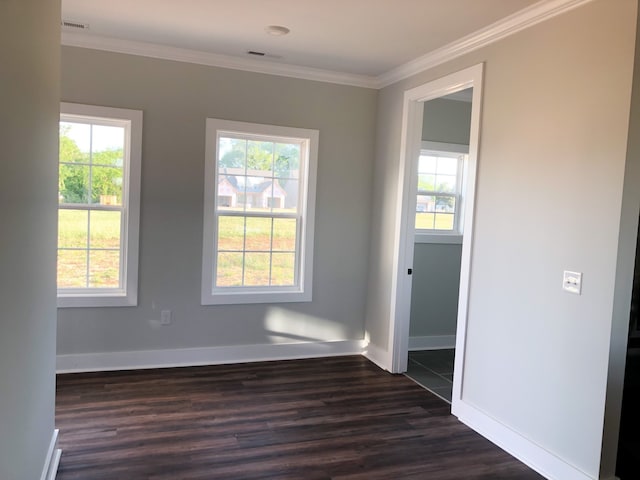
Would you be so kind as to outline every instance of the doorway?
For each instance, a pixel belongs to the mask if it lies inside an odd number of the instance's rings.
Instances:
[[[406,375],[414,381],[449,403],[452,397],[456,326],[464,221],[463,215],[464,179],[468,160],[473,92],[473,86],[460,91],[424,102],[420,153],[417,162],[417,192],[415,206],[413,273],[410,311],[409,350]]]
[[[402,153],[399,192],[399,224],[396,232],[398,249],[395,263],[396,281],[393,287],[394,308],[391,314],[392,372],[405,373],[409,364],[409,351],[439,349],[455,346],[456,352],[453,371],[437,373],[441,380],[448,379],[451,390],[450,399],[453,405],[460,396],[464,361],[464,346],[472,238],[483,65],[480,64],[405,92],[402,133]],[[453,280],[447,279],[454,286],[447,290],[449,314],[445,315],[449,325],[438,334],[416,335],[420,328],[412,325],[412,287],[416,287],[415,297],[424,298],[419,284],[422,276],[432,283],[444,280],[444,272],[453,273]],[[437,102],[460,102],[463,97],[470,98],[469,112],[468,143],[447,141],[445,137],[424,140],[423,126],[429,129],[429,122],[424,118],[434,112]],[[415,242],[425,235],[432,238],[430,257],[441,260],[435,246],[448,247],[459,259],[435,274],[432,267],[420,266],[419,258],[424,244]],[[446,191],[430,191],[424,187],[439,187],[437,177],[451,175],[451,157],[459,155],[460,168],[456,175],[458,190],[451,192],[451,178],[446,178]],[[426,309],[434,311],[445,304],[433,302]],[[431,228],[415,230],[431,220]],[[438,165],[442,157],[445,168],[439,170]],[[426,181],[428,177],[436,181],[432,186]],[[426,318],[438,318],[437,312]],[[435,170],[430,172],[428,168],[435,164]]]

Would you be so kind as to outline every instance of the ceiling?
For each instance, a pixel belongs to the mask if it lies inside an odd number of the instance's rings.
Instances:
[[[119,41],[119,45],[138,42],[182,49],[264,63],[316,69],[375,78],[473,33],[538,2],[537,0],[258,0],[62,0],[62,20],[90,25],[88,30],[81,31],[81,36],[90,41],[92,37]],[[281,25],[291,29],[286,36],[270,36],[264,29],[270,25]],[[63,28],[64,35],[73,36],[78,29]],[[248,50],[266,53],[263,57],[248,56]]]

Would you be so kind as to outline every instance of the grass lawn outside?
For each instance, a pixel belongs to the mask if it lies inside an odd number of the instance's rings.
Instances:
[[[297,229],[297,220],[293,218],[246,217],[245,227],[245,217],[220,215],[218,225],[218,241],[219,248],[216,270],[216,287],[237,286],[286,286],[295,284],[295,256]],[[58,288],[118,288],[120,264],[120,235],[121,213],[116,211],[60,209],[58,221]]]

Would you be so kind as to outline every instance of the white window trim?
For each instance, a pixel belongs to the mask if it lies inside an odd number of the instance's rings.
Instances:
[[[60,106],[61,118],[72,119],[74,115],[81,118],[92,117],[100,121],[106,119],[126,120],[130,122],[129,136],[125,140],[125,149],[123,163],[128,174],[123,179],[123,198],[124,212],[122,223],[127,228],[121,229],[122,240],[121,247],[122,288],[116,289],[58,289],[57,306],[61,308],[72,307],[110,307],[137,306],[138,282],[138,267],[140,200],[142,133],[143,111],[135,110],[68,103],[62,102]]]
[[[307,302],[312,300],[313,258],[317,164],[319,132],[316,130],[241,122],[208,118],[206,124],[204,213],[203,230],[203,251],[201,301],[201,305]],[[215,222],[215,210],[217,195],[217,163],[218,131],[248,135],[252,134],[273,137],[309,139],[309,150],[306,165],[306,175],[302,171],[299,178],[300,182],[301,208],[299,215],[302,219],[299,228],[299,253],[297,257],[300,263],[296,265],[298,283],[293,287],[217,288],[213,286],[215,263],[214,251],[217,233]]]
[[[465,180],[466,170],[464,165],[461,161],[457,181],[457,187],[459,201],[456,208],[455,225],[453,231],[443,231],[416,229],[414,242],[422,244],[462,244],[463,234],[463,226],[461,222],[464,217],[464,199],[462,195],[462,185],[465,185]],[[421,154],[425,151],[447,153],[469,154],[469,146],[464,144],[458,144],[429,141],[421,141]]]

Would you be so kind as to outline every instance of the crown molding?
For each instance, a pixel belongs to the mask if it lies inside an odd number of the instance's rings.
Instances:
[[[89,34],[63,31],[61,37],[62,45],[156,58],[223,68],[323,82],[368,88],[377,89],[376,77],[371,76],[345,73],[302,66],[297,66],[270,61],[264,61],[218,54],[157,44],[127,40]]]
[[[62,31],[61,45],[93,49],[204,65],[322,82],[377,89],[382,88],[491,44],[530,27],[588,3],[594,0],[542,0],[526,8],[469,35],[375,77],[286,64],[272,61],[237,57],[143,42],[127,40],[82,33]]]
[[[466,54],[491,44],[530,27],[588,3],[594,0],[542,0],[526,8],[471,34],[393,69],[376,77],[376,88],[382,88]]]

